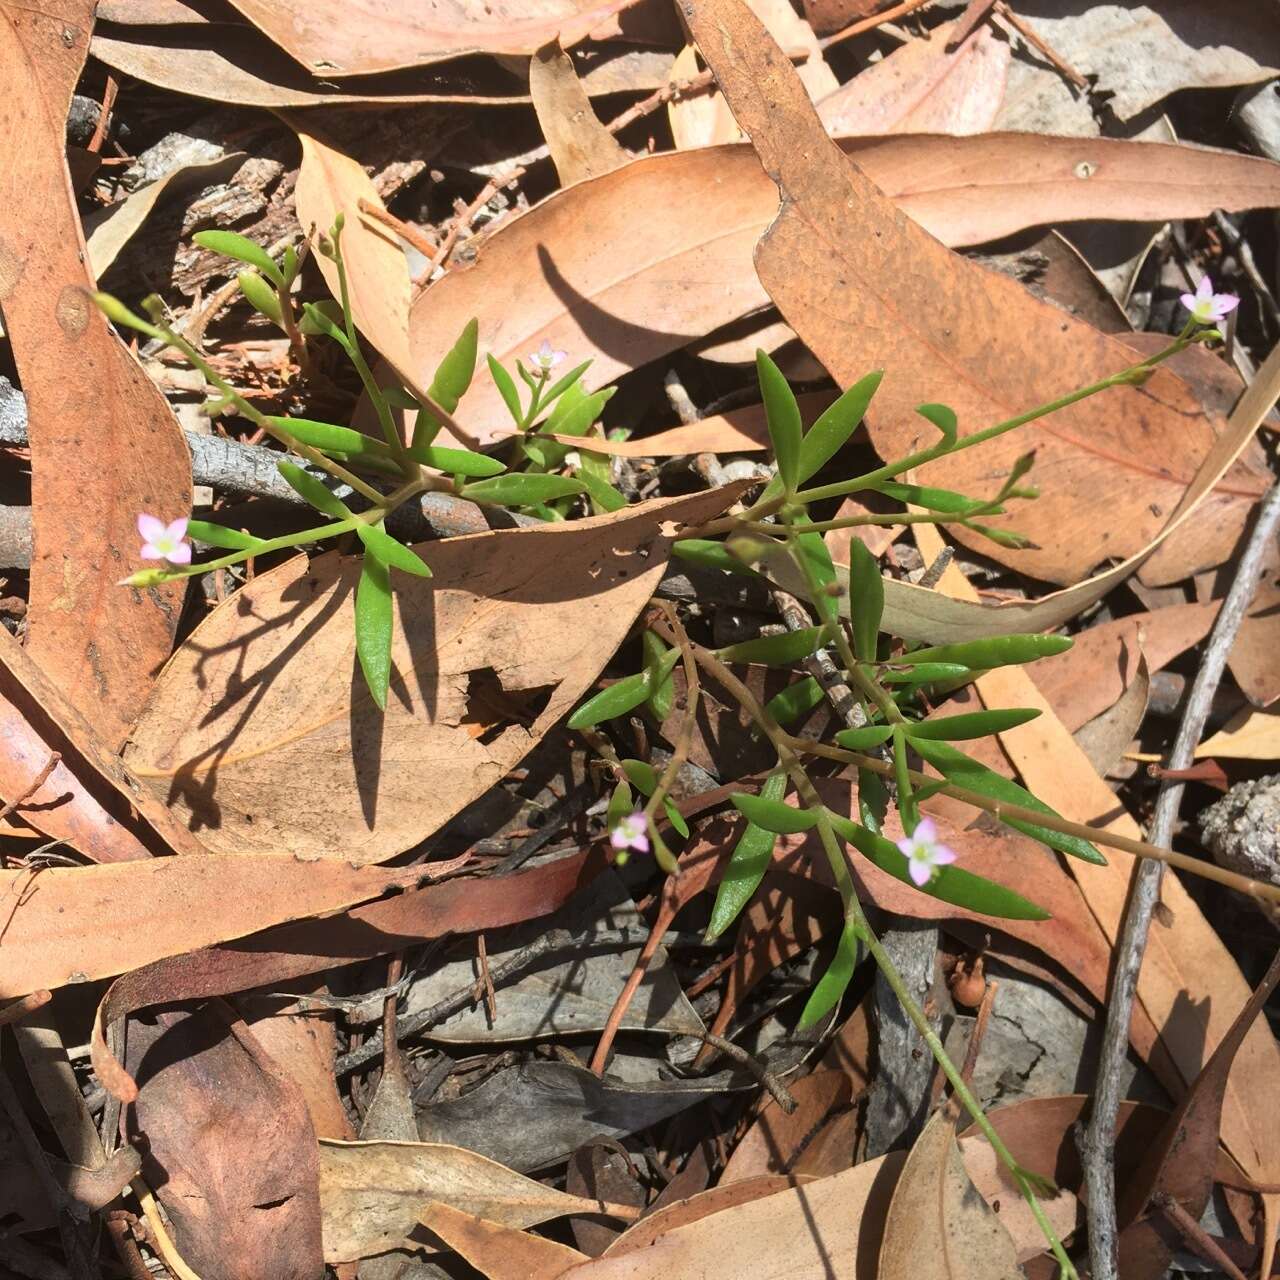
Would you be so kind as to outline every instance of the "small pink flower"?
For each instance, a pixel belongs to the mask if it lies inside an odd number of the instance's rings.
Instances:
[[[166,525],[161,519],[147,513],[140,513],[137,519],[137,529],[144,540],[139,555],[146,560],[163,560],[172,565],[189,565],[192,558],[192,545],[185,540],[188,524],[188,517],[181,517]]]
[[[908,872],[913,882],[922,888],[932,877],[936,868],[955,862],[958,855],[948,847],[938,842],[936,825],[931,818],[922,818],[917,824],[913,833],[897,841],[897,848],[908,858]]]
[[[645,817],[642,811],[638,810],[621,819],[611,832],[610,841],[613,848],[618,851],[633,849],[642,853],[649,853],[650,845]]]
[[[536,351],[530,354],[529,358],[532,365],[545,374],[549,374],[552,370],[566,359],[567,351],[553,349],[549,341],[545,338]]]
[[[1211,279],[1206,275],[1201,278],[1194,294],[1186,292],[1180,296],[1181,303],[1190,312],[1191,318],[1199,324],[1207,326],[1219,322],[1236,309],[1240,301],[1237,296],[1229,294],[1214,294]]]

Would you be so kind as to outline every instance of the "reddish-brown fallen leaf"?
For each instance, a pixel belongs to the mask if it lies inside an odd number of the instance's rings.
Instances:
[[[681,7],[701,50],[782,197],[781,210],[754,253],[757,273],[783,315],[841,386],[850,385],[869,368],[884,368],[887,374],[867,419],[873,441],[882,456],[901,456],[930,438],[933,429],[914,413],[921,400],[949,403],[965,427],[990,425],[1121,370],[1134,361],[1122,344],[1031,295],[1014,280],[959,257],[904,217],[872,179],[845,159],[810,106],[789,62],[739,0],[685,0]],[[982,540],[984,553],[1041,578],[1073,583],[1105,557],[1128,554],[1148,543],[1187,488],[1201,458],[1209,453],[1222,424],[1203,413],[1187,386],[1171,372],[1158,370],[1141,388],[1126,387],[923,469],[921,475],[967,492],[986,493],[992,476],[1007,470],[1030,448],[1055,480],[1038,501],[1018,510],[1014,524],[1038,545],[1015,551]],[[1231,515],[1240,520],[1263,490],[1259,484],[1222,491]],[[1231,551],[1232,536],[1181,569],[1184,573],[1217,562]]]
[[[136,1084],[107,1047],[104,1028],[121,1017],[152,1004],[228,994],[268,984],[276,985],[353,961],[391,953],[432,938],[499,927],[547,915],[564,904],[575,891],[589,882],[604,865],[603,849],[564,858],[509,877],[451,881],[414,890],[336,915],[268,929],[254,936],[157,961],[120,977],[108,990],[98,1008],[92,1040],[92,1060],[100,1082],[124,1101],[133,1100]],[[356,868],[362,882],[404,880],[405,874]],[[85,870],[43,873],[84,876]],[[337,864],[322,868],[332,875]],[[288,865],[276,858],[276,867]]]
[[[1262,1008],[1280,980],[1280,954],[1276,955],[1265,975],[1149,1149],[1136,1175],[1126,1182],[1116,1210],[1122,1227],[1119,1243],[1119,1267],[1126,1280],[1156,1280],[1164,1274],[1181,1239],[1162,1214],[1147,1211],[1151,1198],[1166,1193],[1196,1221],[1203,1214],[1212,1192],[1225,1092],[1236,1054]]]
[[[490,1280],[555,1280],[577,1264],[587,1260],[587,1255],[555,1241],[478,1217],[435,1201],[425,1209],[420,1218],[422,1225],[445,1245]]]
[[[1012,54],[1009,43],[996,37],[990,26],[983,24],[953,49],[948,48],[956,24],[947,22],[914,39],[867,68],[818,103],[818,112],[828,132],[834,135],[853,133],[861,135],[897,133],[981,134],[991,129],[1001,108]]]
[[[41,8],[4,4],[0,34],[0,234],[0,307],[28,404],[34,537],[28,616],[28,648],[53,682],[90,721],[109,750],[119,748],[171,647],[186,584],[176,583],[140,591],[116,585],[136,566],[137,515],[144,510],[170,521],[189,512],[191,500],[190,460],[183,436],[160,392],[115,337],[84,291],[92,286],[80,222],[65,165],[65,119],[88,48],[94,8],[91,0],[58,0]]]
[[[286,0],[233,0],[238,10],[310,72],[322,76],[352,76],[426,65],[472,52],[528,55],[557,36],[566,47],[584,38],[591,30],[635,0],[506,0],[492,4],[461,0],[426,6],[405,6],[394,0],[356,0],[342,5],[331,0],[314,0],[304,11]]]
[[[0,934],[5,962],[0,966],[0,998],[109,976],[288,921],[349,906],[416,882],[422,870],[362,868],[334,860],[321,863],[291,858],[209,854],[190,858],[159,858],[100,866],[0,871]]]
[[[52,839],[61,840],[95,862],[122,862],[167,852],[203,853],[201,844],[182,824],[175,822],[162,803],[130,775],[117,756],[107,750],[86,720],[7,631],[0,627],[0,741],[0,802],[18,804],[16,815]],[[61,757],[52,770],[45,774],[52,751]],[[46,781],[31,790],[43,773]]]
[[[203,1280],[313,1280],[323,1272],[318,1153],[315,1134],[302,1095],[261,1047],[243,1022],[222,1001],[212,1001],[194,1013],[170,1011],[157,1014],[153,1021],[135,1020],[129,1031],[129,1058],[141,1087],[126,1122],[130,1139],[144,1143],[142,1177],[167,1211],[179,1254]]]
[[[401,577],[397,584],[391,689],[385,714],[379,711],[355,670],[353,612],[360,560],[331,554],[310,562],[301,556],[257,577],[211,613],[176,652],[132,738],[127,758],[133,771],[157,790],[213,851],[290,853],[363,862],[386,859],[419,842],[496,782],[581,698],[626,635],[664,570],[676,524],[697,522],[723,510],[743,491],[740,485],[625,508],[612,515],[423,544],[416,548],[433,569],[432,579]],[[517,710],[508,720],[492,709],[498,692]]]
[[[480,347],[508,363],[547,340],[576,359],[593,357],[590,385],[605,385],[619,374],[704,337],[709,331],[767,305],[769,299],[751,266],[752,248],[777,211],[777,193],[748,148],[740,145],[643,157],[606,176],[560,191],[487,238],[473,267],[453,270],[414,300],[410,315],[411,349],[416,377],[427,380],[470,317],[479,319]],[[1038,224],[1095,218],[1103,207],[1112,218],[1145,221],[1206,215],[1227,200],[1230,209],[1280,204],[1280,166],[1259,159],[1183,146],[999,133],[973,137],[901,136],[840,142],[869,178],[895,200],[899,209],[950,246],[976,244]],[[455,415],[468,433],[485,442],[509,433],[509,416],[489,378],[479,377]],[[857,340],[846,353],[860,376],[874,365],[874,351]],[[920,398],[925,389],[918,376],[904,377],[898,395]],[[521,307],[505,305],[511,288],[520,288]],[[624,263],[611,246],[629,245]],[[1107,373],[1132,362],[1121,356]]]

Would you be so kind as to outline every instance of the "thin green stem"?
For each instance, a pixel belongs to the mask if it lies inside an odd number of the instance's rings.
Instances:
[[[259,542],[249,548],[241,549],[214,560],[191,565],[167,574],[163,581],[170,581],[197,575],[238,564],[250,558],[287,548],[321,540],[351,531],[359,523],[369,523],[363,518],[374,513],[362,513],[325,525]]]

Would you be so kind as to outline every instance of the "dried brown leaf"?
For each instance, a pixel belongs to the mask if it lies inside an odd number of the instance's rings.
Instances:
[[[364,862],[386,859],[420,841],[499,780],[582,696],[621,642],[662,574],[676,524],[693,523],[725,508],[741,491],[741,485],[622,509],[613,515],[537,528],[501,531],[418,546],[434,577],[399,581],[391,690],[385,715],[373,704],[354,665],[353,607],[359,561],[331,554],[309,562],[302,556],[256,578],[212,613],[178,650],[132,740],[128,761],[217,852],[283,852]],[[491,710],[495,684],[515,710],[507,720]],[[302,793],[318,798],[314,807],[297,802]]]
[[[1198,745],[1195,752],[1196,759],[1215,757],[1267,761],[1280,760],[1280,711],[1243,708],[1220,730]]]
[[[421,1214],[421,1224],[489,1280],[555,1280],[576,1264],[586,1259],[586,1255],[563,1244],[475,1216],[439,1203],[432,1203]]]
[[[558,40],[553,40],[536,51],[529,63],[529,87],[534,109],[546,140],[562,186],[607,173],[627,162],[629,157],[613,135],[598,119],[570,58]]]
[[[138,538],[135,521],[142,510],[171,520],[190,510],[190,459],[183,436],[163,397],[112,333],[84,291],[91,287],[80,223],[66,168],[64,124],[88,47],[94,7],[90,0],[59,0],[39,10],[6,3],[0,33],[0,184],[0,306],[28,405],[34,540],[28,615],[28,648],[50,679],[93,724],[108,749],[119,747],[171,646],[186,584],[172,583],[141,592],[116,585],[132,566]]]
[[[558,192],[488,237],[473,267],[454,270],[415,299],[409,316],[415,376],[427,380],[468,319],[479,318],[480,347],[508,363],[547,340],[576,359],[593,356],[590,385],[604,385],[622,373],[704,337],[709,331],[766,305],[769,300],[751,266],[752,248],[777,211],[776,189],[742,145],[640,158],[604,177]],[[1280,166],[1255,158],[1193,148],[1108,140],[995,135],[960,138],[917,135],[876,139],[848,139],[839,144],[906,215],[951,246],[982,243],[1040,223],[1094,218],[1105,207],[1109,218],[1142,220],[1205,216],[1225,200],[1230,209],[1280,204]],[[510,433],[501,399],[487,379],[477,379],[455,416],[472,436],[485,441]],[[876,354],[863,336],[850,344],[844,363],[858,362],[849,383],[873,366]],[[901,378],[898,394],[923,399],[927,389],[916,375]],[[514,310],[505,303],[513,287],[520,290],[521,306]],[[1108,374],[1132,362],[1121,353],[1107,367]],[[620,262],[616,244],[627,243],[626,262]],[[1054,382],[1053,395],[1071,388]]]

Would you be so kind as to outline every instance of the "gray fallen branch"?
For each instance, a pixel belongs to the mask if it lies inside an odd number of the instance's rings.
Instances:
[[[1091,1270],[1094,1280],[1117,1280],[1118,1252],[1114,1158],[1116,1122],[1122,1095],[1122,1067],[1128,1048],[1133,1003],[1153,912],[1160,895],[1164,863],[1143,858],[1138,865],[1119,939],[1090,1124],[1080,1141],[1087,1187],[1087,1215]],[[1256,520],[1229,591],[1213,626],[1167,765],[1171,771],[1191,766],[1215,693],[1242,620],[1255,594],[1266,553],[1280,523],[1280,484],[1273,484],[1259,505]],[[1149,839],[1152,844],[1169,849],[1185,783],[1165,779],[1158,794]]]

